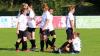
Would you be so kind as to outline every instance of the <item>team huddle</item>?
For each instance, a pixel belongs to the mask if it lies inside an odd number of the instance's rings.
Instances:
[[[65,21],[66,25],[66,32],[67,36],[66,41],[60,48],[57,48],[55,44],[56,38],[56,36],[55,29],[54,29],[52,21],[53,21],[53,10],[51,7],[50,9],[47,3],[44,3],[42,6],[43,13],[42,14],[42,18],[41,16],[42,20],[41,21],[37,23],[35,22],[36,18],[36,16],[34,10],[32,9],[32,5],[31,3],[27,4],[28,3],[23,3],[21,9],[20,7],[19,13],[17,17],[18,19],[17,23],[17,27],[16,31],[18,38],[15,45],[16,49],[17,52],[21,50],[19,50],[19,46],[22,42],[22,51],[27,51],[25,52],[30,51],[34,51],[36,50],[36,46],[35,33],[36,25],[40,24],[40,33],[39,31],[40,35],[40,50],[41,52],[45,51],[44,49],[44,45],[45,45],[47,50],[49,45],[53,51],[51,52],[56,53],[66,53],[64,52],[73,53],[80,53],[81,49],[81,44],[79,36],[81,34],[77,32],[74,32],[74,15],[73,15],[75,11],[75,6],[73,5],[69,6],[68,9],[69,12],[67,17],[66,19],[66,23]],[[29,50],[27,47],[27,40],[29,40],[31,44],[31,48]],[[49,38],[51,36],[53,37],[51,41]]]

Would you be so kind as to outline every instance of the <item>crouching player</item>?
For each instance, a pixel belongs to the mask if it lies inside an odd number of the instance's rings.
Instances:
[[[18,53],[19,49],[19,45],[22,41],[22,51],[28,51],[27,48],[27,44],[26,40],[27,42],[26,32],[27,26],[27,22],[28,20],[26,15],[27,13],[27,9],[21,9],[20,13],[21,13],[18,17],[17,29],[16,32],[18,36],[18,38],[15,45],[16,46],[16,50]]]
[[[71,53],[80,53],[81,49],[81,41],[79,37],[80,34],[78,32],[74,32],[73,36],[74,35],[74,37],[72,39],[72,40],[67,41],[67,42],[66,46],[62,46],[55,52],[62,53],[66,52]]]

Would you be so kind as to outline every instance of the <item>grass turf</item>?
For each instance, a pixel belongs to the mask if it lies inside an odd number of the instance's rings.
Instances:
[[[100,32],[99,34],[100,30],[100,29],[77,29],[76,31],[80,32],[80,35],[82,43],[82,50],[80,54],[66,54],[68,53],[64,54],[58,54],[46,52],[39,52],[39,50],[35,52],[27,52],[29,53],[25,52],[18,52],[18,54],[15,50],[15,46],[14,48],[15,41],[17,40],[16,32],[15,34],[16,30],[17,29],[2,29],[4,28],[0,29],[0,56],[96,56],[100,55],[100,51],[99,53],[100,49]],[[66,41],[66,36],[65,29],[59,29],[61,30],[56,30],[57,39],[56,42],[56,46],[59,47]],[[39,39],[39,29],[37,29],[36,32],[36,44],[38,48],[40,48]],[[30,44],[28,40],[28,49],[30,46]]]

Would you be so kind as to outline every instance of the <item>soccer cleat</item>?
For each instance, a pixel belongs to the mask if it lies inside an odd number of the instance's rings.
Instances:
[[[60,49],[58,49],[59,54],[61,54],[62,53]]]
[[[42,50],[41,48],[40,52],[44,52],[43,48]]]
[[[26,49],[28,50],[22,50],[25,52],[30,52],[30,50]]]
[[[19,50],[19,49],[15,51],[17,52],[21,51]]]

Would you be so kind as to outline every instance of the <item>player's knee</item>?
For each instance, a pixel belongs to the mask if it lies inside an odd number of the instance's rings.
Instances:
[[[21,38],[20,38],[16,41],[19,42],[21,41]]]
[[[53,35],[53,38],[56,38],[56,35]]]
[[[27,41],[27,37],[23,37],[23,40],[26,41]]]

